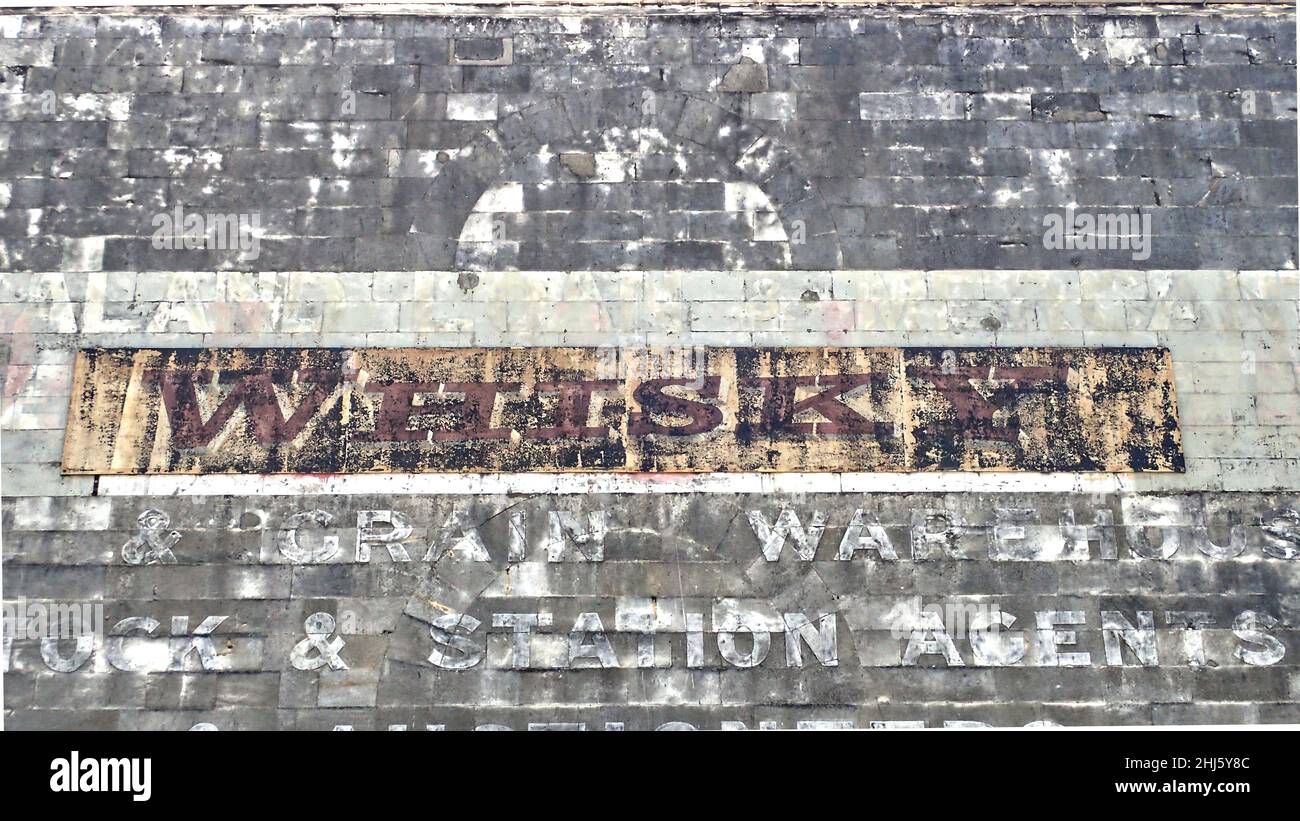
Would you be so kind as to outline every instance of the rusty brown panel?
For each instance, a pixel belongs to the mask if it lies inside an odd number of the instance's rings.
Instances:
[[[1181,472],[1184,468],[1170,356],[1166,349],[1061,349],[976,349],[915,349],[905,352],[909,427],[909,465],[916,470],[1025,470],[1034,471]]]
[[[62,470],[80,474],[614,471],[641,472],[1020,470],[1031,471],[1182,471],[1183,463],[1169,354],[1163,349],[708,348],[621,351],[579,348],[423,349],[86,350],[78,354]]]

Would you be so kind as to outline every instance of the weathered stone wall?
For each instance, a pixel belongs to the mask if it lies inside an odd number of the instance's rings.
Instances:
[[[726,721],[792,727],[800,721],[1028,724],[1294,722],[1296,693],[1295,562],[1300,543],[1295,494],[843,494],[684,492],[623,495],[351,495],[23,498],[6,503],[6,585],[34,600],[103,600],[108,636],[89,646],[15,641],[5,693],[11,727],[187,728],[201,721],[223,728],[472,727],[553,722],[649,729],[677,720],[716,730]],[[297,670],[291,659],[307,651],[305,622],[318,612],[334,619],[323,638],[347,669]],[[130,564],[131,548],[169,550],[176,564]],[[976,620],[1009,628],[989,638]],[[817,632],[794,640],[804,624]]]
[[[1067,254],[1042,247],[1042,217],[1062,207],[1140,209],[1152,216],[1151,268],[1284,268],[1296,264],[1294,10],[1267,8],[1217,13],[1094,15],[977,10],[949,14],[835,11],[775,16],[298,17],[292,14],[6,17],[0,36],[1,260],[12,270],[50,270],[92,258],[108,270],[337,270],[789,268],[1131,268],[1125,252]],[[200,212],[259,212],[264,235],[256,261],[229,250],[175,251],[152,247],[152,217],[177,206]]]
[[[103,605],[103,633],[90,642],[5,639],[7,727],[417,728],[579,723],[591,729],[806,722],[1225,723],[1300,721],[1297,557],[1300,553],[1300,280],[1297,276],[1294,16],[1266,10],[1164,14],[819,12],[771,16],[298,17],[290,14],[0,17],[0,345],[5,361],[0,453],[6,603]],[[1167,474],[934,474],[63,476],[59,472],[74,350],[85,347],[513,346],[1167,346],[1172,358],[1187,471]],[[1150,214],[1150,251],[1045,248],[1043,217],[1078,211]],[[257,215],[256,243],[188,250],[154,242],[157,217]]]

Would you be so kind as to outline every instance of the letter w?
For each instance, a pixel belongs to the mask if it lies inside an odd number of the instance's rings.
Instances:
[[[801,561],[809,561],[813,559],[825,527],[825,515],[819,511],[814,512],[810,523],[806,529],[802,524],[796,513],[790,508],[785,508],[780,512],[774,527],[769,524],[761,511],[755,510],[749,512],[748,517],[751,527],[761,543],[763,555],[767,561],[773,562],[778,560],[787,538],[794,540],[795,550]]]
[[[174,448],[183,449],[201,447],[211,442],[226,426],[240,405],[245,405],[253,435],[265,447],[289,442],[302,430],[340,381],[340,374],[324,370],[299,371],[299,380],[313,385],[288,420],[284,418],[275,390],[272,375],[269,371],[222,373],[219,378],[222,383],[234,383],[234,387],[221,402],[208,420],[203,421],[195,387],[195,377],[204,377],[208,372],[153,371],[146,375],[149,380],[159,382],[171,429]]]

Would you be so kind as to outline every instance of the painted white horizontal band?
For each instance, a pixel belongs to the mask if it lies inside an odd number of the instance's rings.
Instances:
[[[116,13],[147,13],[153,7],[193,7],[197,13],[211,13],[213,7],[237,7],[240,14],[274,11],[276,7],[298,7],[298,13],[329,15],[468,14],[480,8],[492,9],[494,14],[561,13],[590,15],[606,12],[625,14],[721,13],[754,14],[755,0],[672,0],[668,2],[647,2],[643,0],[467,0],[441,0],[437,2],[410,2],[406,0],[372,0],[362,3],[324,4],[316,0],[124,0],[0,0],[0,8],[18,8],[42,11],[96,7],[114,7]],[[1077,13],[1080,0],[776,0],[760,4],[763,11],[776,12],[791,10],[809,14],[809,5],[822,12],[840,7],[866,11],[898,9],[905,12],[919,7],[936,8],[953,11],[992,6],[1012,6],[1022,8],[1046,7],[1049,13],[1057,6]],[[1143,3],[1130,0],[1090,0],[1089,6],[1123,6],[1127,14],[1160,13],[1162,6],[1204,4],[1206,0],[1162,0],[1158,3]],[[1213,0],[1215,5],[1268,7],[1290,5],[1294,0]]]
[[[841,473],[621,474],[601,473],[579,474],[515,473],[493,474],[358,474],[331,476],[293,475],[103,476],[99,479],[98,494],[113,496],[156,495],[234,495],[238,496],[395,494],[404,495],[658,493],[784,493],[1059,492],[1100,493],[1136,490],[1135,477],[1127,474],[930,472],[926,473]]]

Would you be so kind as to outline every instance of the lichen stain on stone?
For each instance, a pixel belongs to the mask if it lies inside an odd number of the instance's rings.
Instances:
[[[476,273],[470,272],[461,272],[457,278],[457,284],[464,293],[468,293],[474,290],[480,284],[480,278]]]

